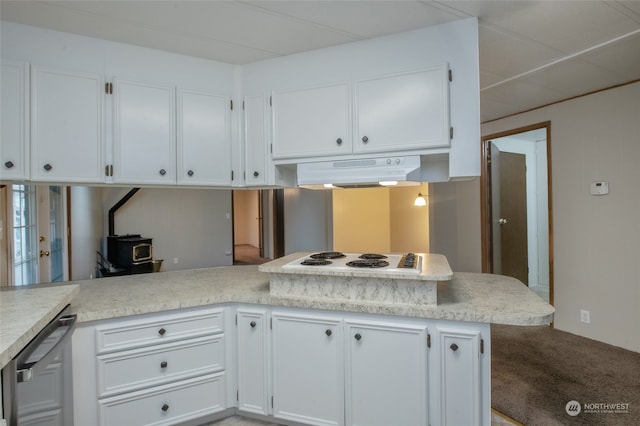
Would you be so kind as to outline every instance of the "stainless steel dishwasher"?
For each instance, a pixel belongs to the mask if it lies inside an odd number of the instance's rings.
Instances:
[[[71,365],[71,338],[76,320],[76,315],[67,314],[68,306],[39,333],[23,350],[2,369],[2,392],[3,414],[9,426],[19,426],[27,424],[73,426],[73,397]]]

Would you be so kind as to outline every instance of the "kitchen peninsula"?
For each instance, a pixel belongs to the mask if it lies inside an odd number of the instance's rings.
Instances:
[[[258,269],[276,271],[304,254],[296,253],[260,266],[235,266],[137,275],[71,282],[80,290],[71,303],[72,312],[79,316],[73,343],[75,424],[123,424],[122,420],[144,423],[203,422],[235,413],[268,419],[272,422],[314,424],[383,424],[384,414],[397,416],[400,409],[406,424],[459,424],[470,419],[477,424],[490,424],[490,323],[518,325],[538,325],[552,322],[554,309],[517,280],[502,276],[474,273],[453,273],[448,281],[437,281],[437,305],[315,297],[273,296],[269,289],[270,275]],[[393,383],[399,383],[404,391],[390,396],[386,389],[394,389]],[[39,286],[21,291],[40,291],[48,286]],[[370,412],[377,413],[378,420],[367,417]]]

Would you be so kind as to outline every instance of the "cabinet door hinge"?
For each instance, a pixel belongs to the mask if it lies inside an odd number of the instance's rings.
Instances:
[[[274,398],[272,395],[271,400],[271,406],[273,409],[274,405]]]
[[[449,137],[451,141],[453,139],[454,131],[453,127],[450,127],[449,133]]]
[[[113,175],[113,165],[105,165],[105,175],[108,177],[112,177]]]
[[[480,339],[480,353],[483,354],[484,354],[484,340],[482,339]]]
[[[232,169],[231,174],[231,179],[233,182],[234,178],[234,172]]]
[[[230,109],[233,110],[233,100],[230,100]]]
[[[273,329],[273,321],[271,317],[270,320],[270,329]]]
[[[271,142],[270,147],[270,152],[272,155],[273,151],[273,145]]]
[[[237,401],[239,401],[239,390],[237,390]]]
[[[245,102],[243,99],[242,106],[243,112],[245,109]]]
[[[451,83],[453,79],[452,71],[453,70],[449,69],[448,74],[448,79]]]
[[[235,318],[235,323],[237,327],[238,324],[238,316],[236,313]]]
[[[431,335],[429,334],[427,334],[427,347],[430,348],[431,348]]]
[[[111,83],[105,83],[105,93],[108,94],[112,94],[113,92],[113,84]]]
[[[272,96],[270,96],[269,103],[270,106],[272,106]]]

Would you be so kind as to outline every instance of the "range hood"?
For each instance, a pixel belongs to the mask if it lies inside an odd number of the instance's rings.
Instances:
[[[344,160],[303,163],[297,164],[297,183],[299,187],[311,189],[344,188],[360,188],[386,186],[415,186],[421,184],[421,160],[419,155],[413,156],[398,156],[364,159]]]

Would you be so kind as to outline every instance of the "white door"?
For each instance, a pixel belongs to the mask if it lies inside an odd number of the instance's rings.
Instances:
[[[68,277],[67,271],[66,208],[66,192],[65,187],[40,185],[39,186],[13,185],[11,203],[13,221],[12,256],[13,261],[12,276],[13,285],[21,285],[65,281]]]
[[[28,113],[29,65],[25,63],[18,63],[3,61],[1,65],[0,78],[0,95],[1,99],[0,130],[0,180],[24,180],[29,178],[29,164]]]
[[[273,352],[273,413],[274,417],[312,425],[344,425],[342,338],[339,319],[333,319],[329,317],[296,316],[275,312],[272,314],[273,328],[272,336]]]
[[[173,87],[115,79],[113,85],[114,107],[114,152],[113,183],[150,184],[175,184],[176,178],[175,96]]]
[[[346,341],[346,424],[356,426],[386,426],[390,425],[423,426],[427,424],[427,361],[426,357],[427,343],[427,328],[423,325],[412,326],[366,322],[348,323],[345,335]]]
[[[31,80],[31,178],[36,181],[73,182],[89,182],[102,183],[105,179],[105,173],[103,125],[103,81],[101,75],[65,71],[36,67],[32,67]]]
[[[230,125],[230,98],[208,93],[178,89],[178,124],[177,135],[178,153],[177,162],[178,172],[177,179],[178,183],[188,185],[216,185],[227,186],[231,185],[231,148]]]
[[[424,149],[449,145],[448,90],[448,71],[446,67],[438,67],[358,81],[356,85],[356,108],[357,129],[353,147],[355,153]]]
[[[274,92],[272,96],[273,131],[273,159],[295,158],[347,154],[351,154],[351,111],[350,88],[348,83],[337,84]]]
[[[268,331],[269,325],[266,310],[260,310],[238,309],[237,314],[238,364],[238,410],[263,415],[269,415],[269,394],[270,386],[268,378],[269,366],[268,347]]]

